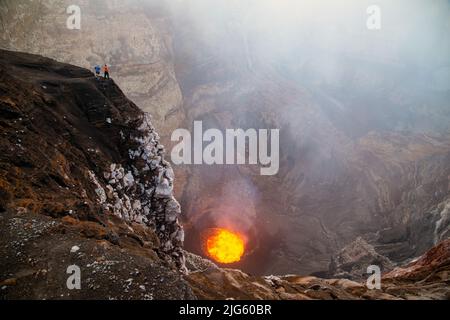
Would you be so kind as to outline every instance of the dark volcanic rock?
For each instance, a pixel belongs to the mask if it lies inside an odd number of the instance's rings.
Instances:
[[[97,79],[87,70],[37,56],[0,50],[0,167],[1,253],[0,278],[3,282],[13,277],[19,285],[9,287],[1,294],[9,298],[59,298],[59,293],[68,298],[64,272],[71,261],[82,268],[84,286],[102,288],[88,294],[70,292],[70,297],[85,298],[143,298],[146,293],[148,298],[187,298],[192,296],[178,273],[185,270],[182,248],[184,233],[178,221],[180,207],[172,195],[174,175],[169,163],[164,160],[164,149],[150,122],[150,116],[144,113],[125,96],[112,80]],[[92,278],[91,267],[94,263],[115,266],[123,271],[114,272],[111,266],[111,276],[120,283],[133,277],[125,275],[135,269],[145,272],[140,283],[145,289],[130,285],[127,292],[122,292],[105,278]],[[166,295],[153,293],[164,281],[170,281]],[[37,281],[47,281],[48,289],[27,290]],[[80,256],[69,255],[70,249],[76,245],[81,247]]]

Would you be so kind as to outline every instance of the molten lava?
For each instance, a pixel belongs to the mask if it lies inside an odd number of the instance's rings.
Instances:
[[[240,261],[245,249],[243,237],[239,234],[226,229],[218,228],[212,230],[206,241],[206,249],[207,253],[211,258],[220,263],[231,263]]]

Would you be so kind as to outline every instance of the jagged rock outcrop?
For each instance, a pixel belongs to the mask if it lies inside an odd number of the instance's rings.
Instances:
[[[180,278],[178,271],[185,271],[182,247],[184,235],[183,229],[179,223],[180,206],[172,195],[174,176],[170,164],[164,160],[164,149],[148,115],[143,112],[125,96],[112,80],[97,79],[87,70],[38,56],[0,50],[0,192],[2,236],[0,245],[2,252],[1,278],[18,278],[28,266],[27,276],[39,271],[34,265],[53,264],[60,268],[72,245],[83,243],[79,262],[84,270],[98,258],[104,263],[117,257],[125,267],[135,262],[138,269],[157,267],[162,275]],[[180,290],[176,295],[189,295],[189,289],[183,286],[183,280],[179,279]],[[101,252],[87,257],[85,250]],[[125,262],[127,252],[136,258]],[[13,289],[10,297],[18,296]],[[54,249],[52,243],[59,243]]]

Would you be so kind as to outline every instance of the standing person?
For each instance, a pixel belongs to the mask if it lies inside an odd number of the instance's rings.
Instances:
[[[97,65],[94,67],[95,73],[96,78],[99,78],[100,76],[101,67],[98,65]]]
[[[109,68],[106,63],[103,68],[104,76],[105,79],[110,79],[109,72]]]

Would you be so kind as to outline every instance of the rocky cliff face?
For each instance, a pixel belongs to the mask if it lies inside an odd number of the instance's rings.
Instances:
[[[187,124],[201,119],[205,128],[280,128],[280,171],[275,177],[261,177],[255,168],[242,166],[238,168],[189,168],[177,177],[182,192],[179,198],[188,221],[187,247],[199,253],[198,238],[191,236],[207,227],[223,224],[223,215],[235,222],[233,226],[251,237],[249,255],[238,266],[253,273],[268,274],[328,272],[329,259],[360,236],[380,255],[395,263],[402,263],[422,254],[436,243],[436,238],[445,239],[447,226],[440,225],[443,209],[449,198],[450,152],[450,138],[448,134],[449,91],[436,91],[426,79],[430,79],[437,66],[414,63],[404,58],[418,59],[415,55],[403,52],[398,42],[380,55],[377,51],[391,41],[386,33],[375,34],[356,28],[355,35],[325,30],[324,22],[295,29],[297,22],[276,20],[276,10],[273,18],[261,22],[257,13],[265,13],[261,7],[241,4],[210,6],[204,4],[190,16],[180,9],[174,20],[176,71],[183,95]],[[432,35],[447,44],[443,32],[436,32]],[[439,45],[440,50],[446,51],[446,45]],[[411,79],[410,71],[418,76]],[[345,43],[345,48],[334,44]]]
[[[190,295],[177,272],[185,270],[182,248],[184,232],[179,223],[180,206],[172,194],[174,175],[170,165],[164,158],[164,148],[159,142],[159,138],[151,123],[149,115],[143,112],[125,96],[112,80],[97,79],[87,70],[29,54],[15,53],[2,50],[0,54],[0,124],[1,128],[0,149],[0,201],[2,232],[1,243],[2,257],[1,278],[20,278],[18,290],[26,291],[28,278],[37,274],[56,286],[56,281],[64,277],[64,263],[71,261],[87,272],[86,277],[98,267],[109,269],[109,265],[124,269],[118,281],[125,281],[124,274],[135,269],[144,270],[141,281],[148,276],[170,277],[182,287],[173,289],[173,293],[180,298]],[[77,254],[71,254],[71,246],[82,248]],[[36,297],[45,297],[48,292],[36,292]],[[100,285],[93,280],[88,284],[94,288]],[[158,295],[153,289],[141,292]],[[14,290],[9,297],[19,297]],[[145,286],[151,281],[148,277]]]
[[[66,13],[66,9],[75,3],[67,0],[12,1],[7,0],[0,3],[0,17],[2,28],[0,39],[0,48],[39,54],[92,70],[95,65],[109,63],[113,78],[131,100],[138,104],[142,110],[151,112],[159,131],[165,140],[167,133],[174,127],[178,127],[183,116],[181,112],[182,104],[181,92],[175,76],[173,65],[170,26],[167,16],[162,15],[163,11],[157,1],[94,1],[83,0],[76,3],[81,9],[81,30],[68,30],[66,22],[70,15]]]

